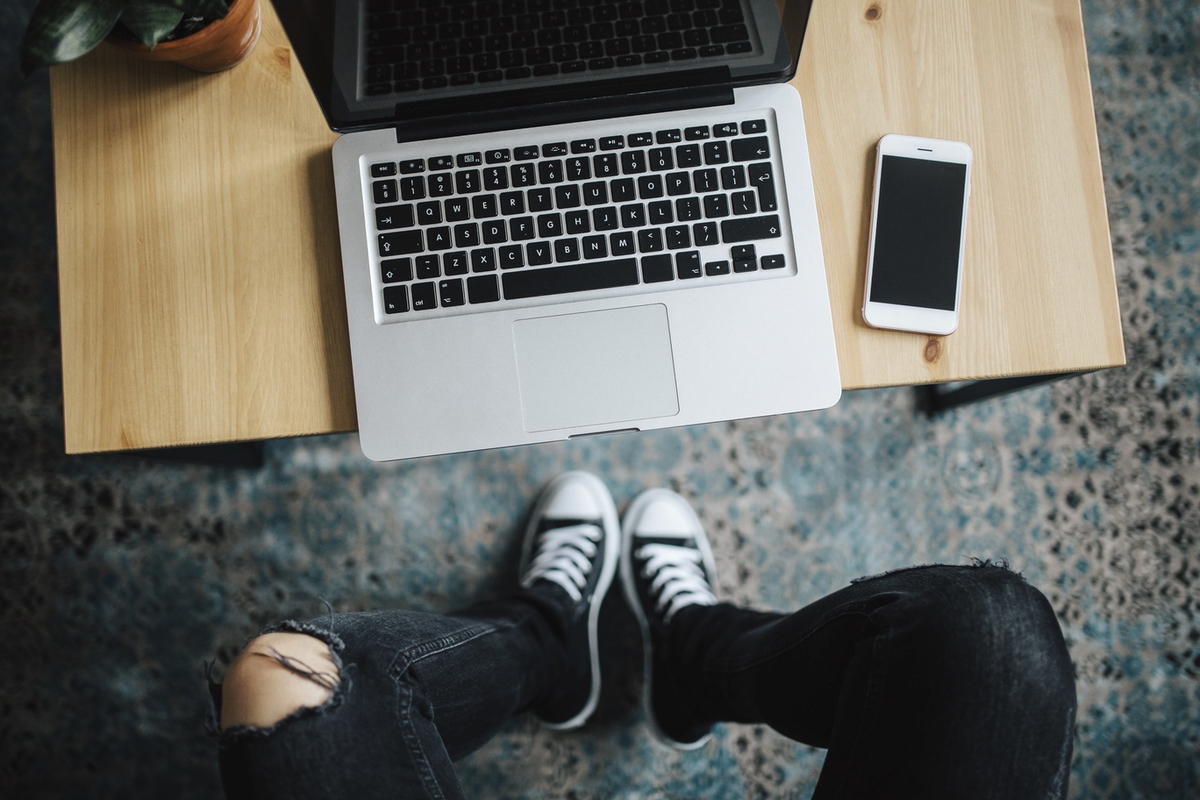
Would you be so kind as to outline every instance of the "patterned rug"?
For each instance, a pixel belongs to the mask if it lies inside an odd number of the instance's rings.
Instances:
[[[504,592],[515,583],[519,521],[542,483],[562,470],[582,467],[602,475],[622,505],[645,486],[668,485],[693,500],[713,538],[721,598],[767,609],[790,611],[861,576],[915,563],[1004,558],[1048,595],[1061,620],[1076,668],[1080,704],[1070,793],[1074,798],[1194,798],[1200,795],[1200,513],[1200,224],[1200,7],[1192,0],[1084,0],[1084,10],[1129,366],[993,400],[930,421],[917,414],[910,389],[850,393],[828,412],[383,465],[366,462],[353,435],[271,442],[264,470],[240,471],[166,465],[121,457],[63,457],[52,175],[47,80],[23,81],[12,65],[32,0],[0,5],[0,417],[0,797],[219,797],[213,746],[201,731],[206,713],[202,661],[227,665],[248,635],[277,618],[318,614],[325,598],[339,611],[395,607],[443,611]],[[682,755],[656,744],[641,723],[636,628],[617,591],[603,611],[605,690],[596,718],[581,733],[553,733],[522,717],[458,766],[469,796],[483,798],[806,798],[815,786],[824,755],[758,726],[722,725],[706,748]]]

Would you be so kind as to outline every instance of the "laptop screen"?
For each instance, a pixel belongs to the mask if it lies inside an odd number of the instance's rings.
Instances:
[[[553,120],[573,106],[609,117],[622,114],[623,98],[684,97],[739,86],[787,81],[794,75],[812,0],[272,0],[332,129],[341,132],[393,125],[410,138],[501,127],[524,108],[531,125]],[[552,108],[548,118],[535,112]]]

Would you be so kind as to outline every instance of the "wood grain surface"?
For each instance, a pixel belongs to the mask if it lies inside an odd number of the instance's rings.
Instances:
[[[1077,0],[890,0],[875,3],[816,0],[796,81],[804,103],[844,388],[852,388],[1098,368],[1125,363],[1081,18]],[[333,140],[269,1],[263,3],[263,37],[248,61],[225,73],[203,76],[173,65],[145,63],[107,46],[51,72],[55,149],[66,450],[74,453],[267,438],[351,430],[356,426],[329,150]],[[875,331],[860,320],[874,143],[888,132],[966,140],[975,152],[960,330],[946,337]]]

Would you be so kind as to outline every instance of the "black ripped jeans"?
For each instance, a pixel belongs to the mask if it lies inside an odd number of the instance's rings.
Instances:
[[[1076,703],[1071,663],[1054,613],[1043,594],[1003,568],[931,566],[861,580],[790,615],[762,613],[727,605],[686,607],[671,621],[667,675],[656,674],[656,691],[672,691],[680,711],[698,722],[725,721],[768,724],[786,737],[828,750],[815,798],[1065,798]],[[482,605],[452,616],[396,611],[338,615],[334,632],[325,622],[286,623],[273,629],[309,632],[328,642],[340,659],[341,681],[329,703],[301,711],[269,729],[234,728],[218,735],[223,782],[228,798],[462,798],[452,763],[484,744],[510,716],[526,709],[556,680],[563,663],[562,621],[551,593],[526,592],[510,600]]]

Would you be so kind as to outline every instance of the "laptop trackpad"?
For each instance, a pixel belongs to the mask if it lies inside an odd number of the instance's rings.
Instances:
[[[621,422],[673,415],[679,411],[666,306],[655,305],[518,320],[512,324],[524,427],[529,432]]]

